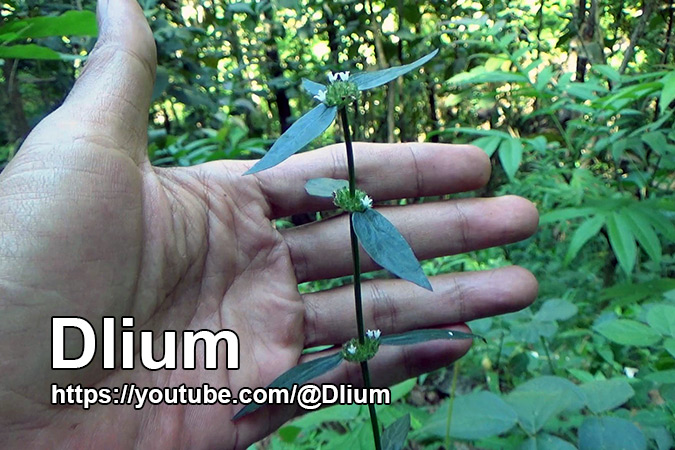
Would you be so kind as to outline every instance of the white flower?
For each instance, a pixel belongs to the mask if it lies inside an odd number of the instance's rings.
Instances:
[[[379,339],[379,338],[381,335],[381,331],[379,330],[367,330],[366,334],[369,339],[374,340]]]
[[[349,77],[349,71],[345,71],[347,72],[339,72],[334,74],[331,72],[329,72],[328,77],[329,81],[331,84],[338,80],[343,81],[348,81]]]
[[[367,195],[361,199],[361,204],[363,208],[371,208],[373,203],[372,199]]]
[[[346,349],[348,353],[353,355],[355,354],[357,349],[355,345],[353,344],[352,344]]]
[[[323,103],[324,102],[326,101],[326,90],[321,90],[313,97]]]
[[[631,367],[624,367],[624,372],[627,377],[633,379],[639,371],[639,369]]]

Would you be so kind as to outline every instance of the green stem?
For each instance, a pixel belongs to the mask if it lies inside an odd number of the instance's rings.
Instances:
[[[352,219],[353,212],[350,216],[350,235],[353,263],[353,278],[355,305],[359,343],[363,345],[366,339],[363,314],[362,301],[360,269],[360,261],[358,237],[355,232]],[[353,154],[353,150],[350,131],[349,124],[345,108],[340,108],[340,114],[345,140],[348,166],[350,195],[355,195],[356,183],[355,167]],[[373,404],[368,405],[376,450],[382,450],[380,435],[379,424],[375,408]],[[365,388],[370,389],[372,387],[367,360],[360,363]]]
[[[551,372],[552,375],[556,375],[556,372],[554,367],[546,340],[543,336],[540,336],[540,339],[545,351],[546,356],[548,361],[549,368]]]
[[[451,394],[448,407],[448,412],[446,424],[446,431],[445,440],[447,449],[451,449],[451,444],[450,433],[454,402],[456,395],[457,380],[458,376],[459,368],[459,359],[453,363],[453,375],[451,389]]]

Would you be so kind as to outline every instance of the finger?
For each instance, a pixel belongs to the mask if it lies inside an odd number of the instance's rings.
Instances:
[[[419,260],[465,252],[519,241],[533,235],[538,223],[538,213],[531,202],[517,196],[506,196],[495,198],[477,198],[377,209],[394,224],[410,244]],[[352,259],[347,214],[342,216],[300,227],[282,230],[288,246],[298,282],[349,275],[352,270]],[[380,268],[361,250],[361,265],[363,272]]]
[[[474,146],[425,143],[394,144],[354,143],[357,185],[377,201],[412,197],[440,195],[472,190],[483,186],[489,178],[491,169],[490,162],[485,152]],[[254,180],[269,206],[271,219],[304,212],[315,211],[335,208],[331,199],[314,197],[307,194],[304,187],[308,179],[325,177],[343,179],[348,178],[345,150],[343,144],[336,144],[318,150],[295,155],[277,167],[242,178]],[[217,178],[219,173],[228,176],[227,168],[238,173],[244,173],[255,161],[205,163],[201,169],[210,171]]]
[[[138,163],[144,159],[147,151],[147,134],[148,112],[156,69],[156,51],[153,37],[142,10],[136,0],[99,0],[98,7],[99,35],[98,40],[87,61],[84,69],[62,106],[38,126],[41,132],[36,138],[47,141],[51,138],[52,145],[58,142],[72,142],[77,139],[85,139],[91,143],[124,151]],[[39,148],[39,144],[25,146]]]
[[[394,334],[418,328],[433,328],[450,323],[461,323],[489,316],[516,311],[530,305],[536,297],[538,289],[537,281],[528,270],[515,266],[495,270],[442,275],[432,278],[433,292],[421,289],[404,280],[376,280],[362,283],[363,312],[366,329],[380,329],[383,334]],[[357,332],[354,316],[353,286],[349,285],[338,288],[305,295],[305,347],[324,345],[339,345],[356,336]]]

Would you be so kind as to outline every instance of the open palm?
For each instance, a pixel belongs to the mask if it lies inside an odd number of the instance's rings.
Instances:
[[[118,386],[130,382],[142,387],[197,386],[229,387],[235,394],[240,388],[264,386],[301,360],[303,347],[342,343],[355,335],[352,291],[347,287],[300,296],[297,283],[350,274],[351,260],[346,217],[285,230],[276,230],[271,219],[331,207],[330,201],[309,197],[302,188],[306,179],[320,177],[347,178],[341,147],[336,146],[293,157],[277,168],[252,176],[241,177],[253,162],[227,161],[180,169],[154,169],[147,159],[147,115],[155,68],[154,42],[141,10],[133,0],[100,2],[101,36],[85,70],[64,105],[38,125],[0,178],[0,402],[0,445],[44,447],[243,448],[270,432],[298,411],[293,407],[264,408],[237,422],[230,421],[238,407],[222,405],[147,405],[139,411],[130,406],[51,406],[49,385]],[[81,370],[51,371],[51,317],[80,315],[94,325],[100,338],[102,316],[134,316],[136,330],[152,330],[158,338],[164,330],[234,329],[241,342],[240,370],[222,368],[208,371],[198,359],[197,370],[146,370],[136,361],[136,370],[102,370],[100,350],[92,364]],[[538,285],[529,272],[515,267],[493,271],[432,277],[433,293],[397,279],[364,283],[365,318],[368,326],[390,333],[425,327],[443,327],[524,307],[534,299]],[[517,241],[534,233],[538,215],[530,203],[515,196],[495,199],[470,199],[378,209],[397,225],[421,259]],[[465,146],[359,144],[355,147],[359,184],[376,200],[437,195],[479,188],[489,177],[489,162],[481,150]],[[384,348],[371,363],[375,384],[386,385],[448,364],[468,350],[469,341],[431,342],[409,348]],[[360,384],[359,366],[344,364],[321,381]],[[377,268],[365,257],[364,270]],[[78,347],[76,335],[66,345]],[[154,357],[161,357],[161,338]]]

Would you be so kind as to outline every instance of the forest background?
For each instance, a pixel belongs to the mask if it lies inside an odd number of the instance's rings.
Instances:
[[[471,322],[472,329],[487,338],[454,366],[397,385],[393,390],[396,403],[379,409],[385,426],[407,412],[412,416],[410,448],[639,449],[672,449],[675,430],[675,136],[674,124],[675,64],[673,0],[477,0],[473,1],[413,0],[140,0],[157,41],[159,68],[150,112],[149,155],[156,166],[186,166],[216,159],[260,158],[282,131],[313,106],[314,100],[299,87],[303,77],[321,82],[329,71],[380,69],[410,62],[438,47],[441,53],[421,70],[361,97],[356,139],[381,142],[415,141],[473,143],[490,155],[494,172],[488,186],[468,196],[521,195],[535,202],[542,216],[538,233],[526,242],[423,262],[427,274],[481,270],[516,264],[529,268],[540,281],[540,296],[532,307],[519,313]],[[97,35],[93,0],[3,0],[0,4],[0,171],[11,158],[32,126],[60,104],[82,68]],[[295,420],[255,447],[310,449],[371,448],[372,439],[365,406],[334,406]],[[276,226],[292,226],[321,219],[326,213],[281,219]],[[346,278],[302,285],[303,290],[325,289],[350,281]],[[312,142],[310,149],[331,143],[341,135],[337,129]]]

